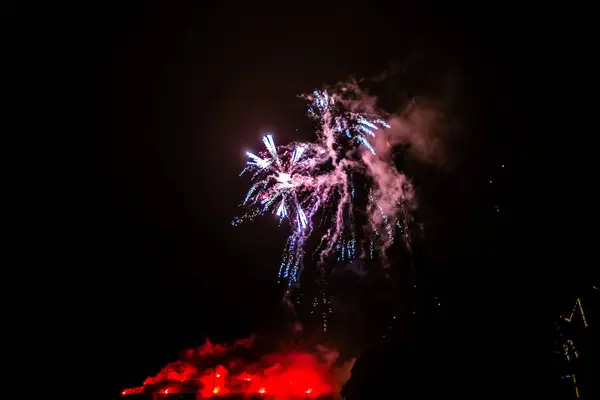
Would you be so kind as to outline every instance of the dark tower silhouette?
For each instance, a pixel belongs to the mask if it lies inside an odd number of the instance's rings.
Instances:
[[[596,364],[597,358],[593,352],[592,341],[598,334],[596,325],[598,321],[597,316],[600,294],[597,287],[592,286],[581,291],[579,297],[573,299],[571,308],[556,320],[556,327],[555,354],[557,358],[557,366],[560,382],[561,398],[570,399],[589,399],[598,398],[597,384],[594,378],[598,378],[598,372]]]

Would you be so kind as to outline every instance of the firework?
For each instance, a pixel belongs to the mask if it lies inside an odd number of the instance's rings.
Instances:
[[[306,216],[298,199],[298,195],[310,187],[310,165],[302,161],[302,157],[308,145],[295,145],[290,153],[286,147],[278,149],[275,145],[271,133],[262,138],[268,152],[262,152],[260,156],[250,152],[246,153],[249,159],[246,167],[242,173],[249,171],[253,174],[253,183],[242,203],[243,206],[250,206],[250,211],[242,219],[259,215],[271,210],[282,219],[288,216],[298,230],[304,229],[307,225]]]
[[[272,134],[264,135],[263,140],[266,150],[256,154],[247,152],[248,160],[244,171],[252,174],[251,186],[241,204],[247,211],[243,216],[234,220],[234,225],[272,211],[279,219],[280,223],[285,219],[289,220],[291,231],[285,246],[279,272],[279,278],[291,285],[298,282],[305,253],[305,244],[313,229],[312,223],[317,212],[321,210],[321,220],[326,227],[317,250],[320,254],[320,266],[324,263],[326,257],[336,252],[338,260],[350,260],[368,254],[372,259],[376,248],[383,257],[386,250],[393,242],[396,228],[403,230],[404,238],[408,241],[407,224],[409,217],[406,213],[412,200],[410,183],[392,164],[377,156],[368,138],[375,136],[378,130],[389,126],[385,121],[377,116],[371,107],[363,107],[355,100],[350,101],[338,94],[331,94],[326,91],[316,91],[304,98],[309,100],[309,116],[318,122],[317,141],[310,143],[297,143],[286,146],[275,146]],[[366,213],[369,221],[367,228],[370,238],[366,247],[358,243],[354,209],[356,194],[354,174],[365,176],[370,183]],[[344,146],[340,139],[342,134],[359,146]],[[371,109],[369,113],[360,111],[367,108]]]
[[[233,220],[234,226],[246,219],[250,219],[269,212],[274,213],[279,219],[280,223],[287,218],[292,226],[292,233],[287,241],[279,273],[279,277],[286,280],[291,284],[296,282],[304,252],[304,242],[310,231],[309,221],[317,207],[318,200],[313,191],[316,185],[315,168],[319,165],[315,161],[317,154],[324,152],[318,145],[307,143],[294,144],[287,146],[275,146],[272,134],[266,134],[263,139],[266,150],[257,155],[247,151],[248,160],[246,168],[241,172],[252,172],[252,184],[241,205],[249,209],[242,217]]]

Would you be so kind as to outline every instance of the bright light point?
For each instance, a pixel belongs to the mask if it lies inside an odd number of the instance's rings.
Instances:
[[[221,375],[220,374],[216,374],[216,376],[218,379]]]
[[[266,392],[265,388],[260,388],[259,390],[259,394],[260,393],[262,394]]]
[[[305,393],[308,394],[310,394],[312,391],[312,389],[308,388],[310,389],[307,389]]]
[[[213,393],[219,393],[220,389],[219,387],[216,387],[213,389]]]
[[[168,394],[168,389],[165,389],[164,392],[166,394]]]
[[[291,179],[291,175],[286,173],[280,173],[277,178],[278,181],[282,183],[288,183]]]

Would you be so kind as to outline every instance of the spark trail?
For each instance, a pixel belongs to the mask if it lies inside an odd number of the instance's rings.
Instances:
[[[289,222],[291,231],[285,246],[279,271],[279,278],[290,286],[297,284],[302,270],[306,241],[313,231],[313,220],[319,210],[327,227],[315,252],[320,254],[319,264],[323,266],[326,256],[336,252],[338,260],[353,259],[359,257],[374,257],[375,249],[384,261],[385,251],[393,243],[396,229],[400,227],[407,245],[409,246],[408,224],[409,214],[414,204],[411,185],[407,178],[385,159],[378,156],[368,138],[374,138],[378,130],[390,127],[371,104],[362,102],[356,88],[346,87],[337,92],[317,91],[302,97],[309,102],[308,115],[317,125],[315,142],[276,146],[271,134],[264,135],[263,142],[267,149],[257,154],[247,152],[248,159],[246,167],[241,173],[250,172],[252,176],[251,186],[241,204],[248,211],[231,223],[235,225],[272,211],[279,219],[280,223],[286,218]],[[357,236],[358,231],[354,217],[357,193],[354,178],[358,174],[369,180],[366,214],[369,222],[365,228],[368,243],[358,243]]]

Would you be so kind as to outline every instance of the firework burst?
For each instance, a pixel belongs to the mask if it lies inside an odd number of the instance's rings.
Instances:
[[[408,214],[412,200],[410,182],[387,161],[377,156],[375,150],[369,141],[381,129],[390,126],[375,114],[371,106],[362,108],[356,100],[351,101],[339,94],[331,94],[326,91],[316,91],[304,98],[309,100],[309,116],[318,123],[317,141],[310,143],[297,143],[285,146],[275,146],[272,134],[264,135],[263,140],[266,150],[256,154],[247,151],[248,161],[244,171],[252,174],[251,186],[241,205],[248,210],[243,216],[234,220],[234,225],[272,211],[281,222],[285,219],[289,220],[291,232],[286,243],[279,271],[279,278],[291,285],[297,283],[301,273],[307,239],[313,231],[313,220],[319,210],[326,227],[316,251],[320,253],[319,261],[322,266],[326,257],[337,252],[337,260],[347,260],[369,255],[373,259],[375,249],[384,259],[386,250],[393,242],[396,230],[400,228],[408,245]],[[366,228],[370,237],[366,246],[358,243],[354,209],[355,205],[356,190],[353,176],[359,174],[369,181],[366,215],[369,221]],[[356,146],[344,145],[340,140],[345,136]]]
[[[263,137],[263,142],[267,150],[257,154],[246,152],[248,158],[247,165],[240,175],[246,172],[252,173],[252,184],[241,205],[249,209],[242,217],[234,219],[233,224],[237,225],[244,220],[249,219],[271,212],[276,215],[281,223],[284,219],[288,219],[292,228],[292,233],[287,241],[279,273],[279,277],[286,280],[291,284],[296,282],[303,255],[304,242],[310,231],[309,220],[318,208],[317,203],[318,198],[314,196],[312,191],[316,185],[315,170],[318,165],[315,161],[315,154],[324,152],[317,145],[308,143],[293,144],[288,146],[275,146],[272,134],[268,134]]]
[[[286,147],[278,149],[275,145],[271,133],[262,138],[268,152],[264,152],[259,156],[250,152],[246,153],[249,159],[247,165],[242,174],[247,171],[253,173],[253,183],[241,205],[250,207],[250,211],[241,219],[259,215],[271,210],[281,219],[288,217],[298,229],[306,228],[307,224],[306,216],[298,199],[298,194],[310,187],[310,163],[300,161],[308,145],[295,145],[290,153]]]

